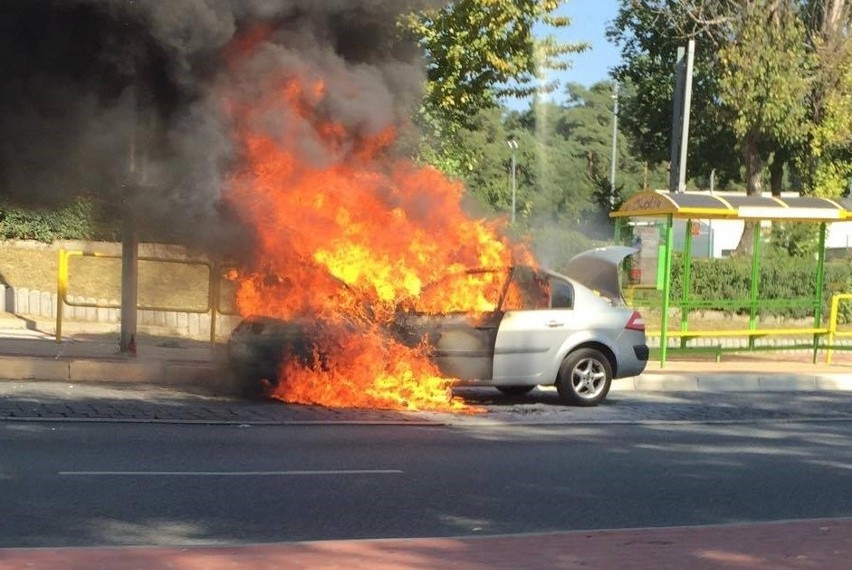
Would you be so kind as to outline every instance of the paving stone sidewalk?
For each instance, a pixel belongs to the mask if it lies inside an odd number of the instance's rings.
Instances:
[[[580,408],[561,405],[554,390],[538,390],[522,397],[506,397],[491,389],[459,389],[456,394],[481,412],[473,414],[342,409],[286,404],[278,401],[260,402],[243,400],[202,391],[149,385],[121,386],[98,384],[75,384],[31,381],[27,382],[0,382],[0,421],[77,421],[271,425],[352,424],[453,425],[462,427],[657,422],[729,422],[826,420],[852,422],[852,392],[747,392],[725,393],[686,392],[647,393],[633,392],[612,393],[604,405],[594,408]]]
[[[91,383],[72,384],[52,382],[26,381],[22,382],[0,382],[0,420],[66,420],[211,423],[339,423],[343,422],[374,423],[396,422],[407,423],[424,421],[413,414],[368,410],[339,410],[319,407],[290,405],[275,401],[249,401],[205,392],[199,389],[186,388],[182,389],[152,385],[121,386]]]

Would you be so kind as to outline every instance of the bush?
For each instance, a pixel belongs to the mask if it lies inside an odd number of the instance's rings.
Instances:
[[[34,240],[46,243],[64,239],[99,239],[112,236],[115,232],[108,231],[101,225],[97,223],[95,212],[92,202],[82,197],[66,207],[52,210],[18,207],[0,203],[0,240]]]

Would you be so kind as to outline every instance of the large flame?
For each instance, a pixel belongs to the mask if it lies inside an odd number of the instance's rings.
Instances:
[[[512,263],[514,247],[498,235],[498,226],[467,217],[461,208],[462,186],[433,169],[391,156],[395,129],[354,129],[330,118],[325,81],[307,72],[269,79],[269,88],[229,99],[228,106],[245,165],[232,175],[228,195],[243,217],[255,227],[259,238],[258,265],[238,273],[237,305],[241,314],[322,321],[326,332],[313,359],[285,359],[274,395],[284,401],[338,407],[364,407],[390,409],[461,410],[466,406],[451,398],[452,379],[444,378],[428,358],[426,347],[408,348],[389,337],[382,326],[391,320],[399,303],[416,301],[428,311],[495,310],[489,289],[497,287],[495,273],[475,274],[451,290],[421,296],[424,286],[450,272],[479,267],[504,267]],[[239,61],[240,44],[229,53],[231,62]]]

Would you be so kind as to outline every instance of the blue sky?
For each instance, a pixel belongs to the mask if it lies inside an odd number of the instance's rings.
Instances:
[[[589,86],[599,81],[608,79],[609,69],[619,63],[620,55],[617,47],[610,43],[605,36],[606,27],[616,17],[619,5],[618,0],[566,0],[558,11],[558,15],[567,15],[571,20],[571,24],[567,29],[558,31],[557,36],[560,40],[570,42],[586,41],[591,47],[587,52],[570,56],[572,68],[557,75],[562,85],[570,82],[574,82]]]

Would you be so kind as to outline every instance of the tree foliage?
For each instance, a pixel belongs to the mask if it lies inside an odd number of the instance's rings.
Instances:
[[[671,90],[660,87],[673,85],[674,48],[692,38],[698,41],[689,144],[691,169],[712,167],[722,174],[722,183],[742,178],[749,194],[760,194],[767,164],[771,167],[772,192],[779,192],[785,166],[795,167],[807,193],[837,195],[852,171],[846,161],[852,144],[848,127],[852,125],[848,77],[849,26],[849,15],[845,0],[622,0],[619,15],[607,33],[621,46],[624,62],[616,71],[616,77],[631,81],[637,92],[636,100],[625,102],[632,117],[627,126],[636,135],[641,137],[643,129],[655,133],[641,150],[646,158],[662,160],[672,132],[660,116],[660,108],[671,110]],[[752,237],[746,230],[738,250],[747,251]],[[725,147],[739,151],[734,155],[724,152]],[[833,49],[820,47],[832,43]]]
[[[811,120],[813,125],[810,138],[797,158],[797,166],[814,194],[831,197],[848,192],[852,181],[852,39],[849,34],[852,21],[852,9],[847,0],[812,0],[806,3],[805,16],[809,33],[809,43],[816,63],[810,104]]]
[[[519,143],[515,151],[517,178],[516,215],[518,227],[531,228],[555,224],[580,229],[593,237],[611,237],[612,228],[607,214],[624,198],[646,187],[660,187],[667,174],[660,168],[647,168],[633,153],[634,143],[621,131],[616,137],[616,196],[613,204],[610,178],[612,145],[613,87],[612,82],[602,82],[588,88],[570,83],[565,90],[566,100],[561,103],[540,99],[534,100],[526,111],[486,110],[474,117],[470,127],[459,130],[464,146],[471,149],[471,157],[476,166],[460,174],[471,194],[491,211],[509,216],[511,212],[511,166],[512,150],[506,142],[511,139]]]
[[[481,110],[494,107],[502,97],[521,97],[556,87],[543,81],[549,71],[566,69],[570,66],[566,56],[586,50],[586,44],[560,42],[551,34],[540,36],[534,35],[534,27],[541,24],[553,30],[570,26],[570,19],[554,14],[563,0],[455,0],[442,7],[409,14],[402,22],[402,27],[416,38],[426,55],[427,73],[425,112],[428,118],[441,120],[447,125],[469,126],[469,119]]]
[[[619,15],[607,33],[621,47],[624,61],[615,74],[636,84],[638,99],[626,102],[632,113],[626,128],[637,134],[644,128],[648,145],[641,149],[644,156],[664,160],[668,143],[673,60],[675,47],[694,37],[697,42],[690,148],[690,165],[704,167],[703,157],[710,157],[717,172],[723,163],[713,139],[736,141],[741,156],[733,156],[732,168],[722,167],[722,182],[737,177],[740,170],[747,169],[743,177],[750,192],[759,192],[763,167],[768,164],[772,170],[773,192],[778,192],[785,164],[795,169],[793,178],[800,180],[804,192],[835,197],[846,188],[852,171],[852,72],[852,45],[850,41],[850,5],[847,0],[622,0]],[[715,124],[722,137],[707,137]],[[661,121],[659,108],[667,109]]]

